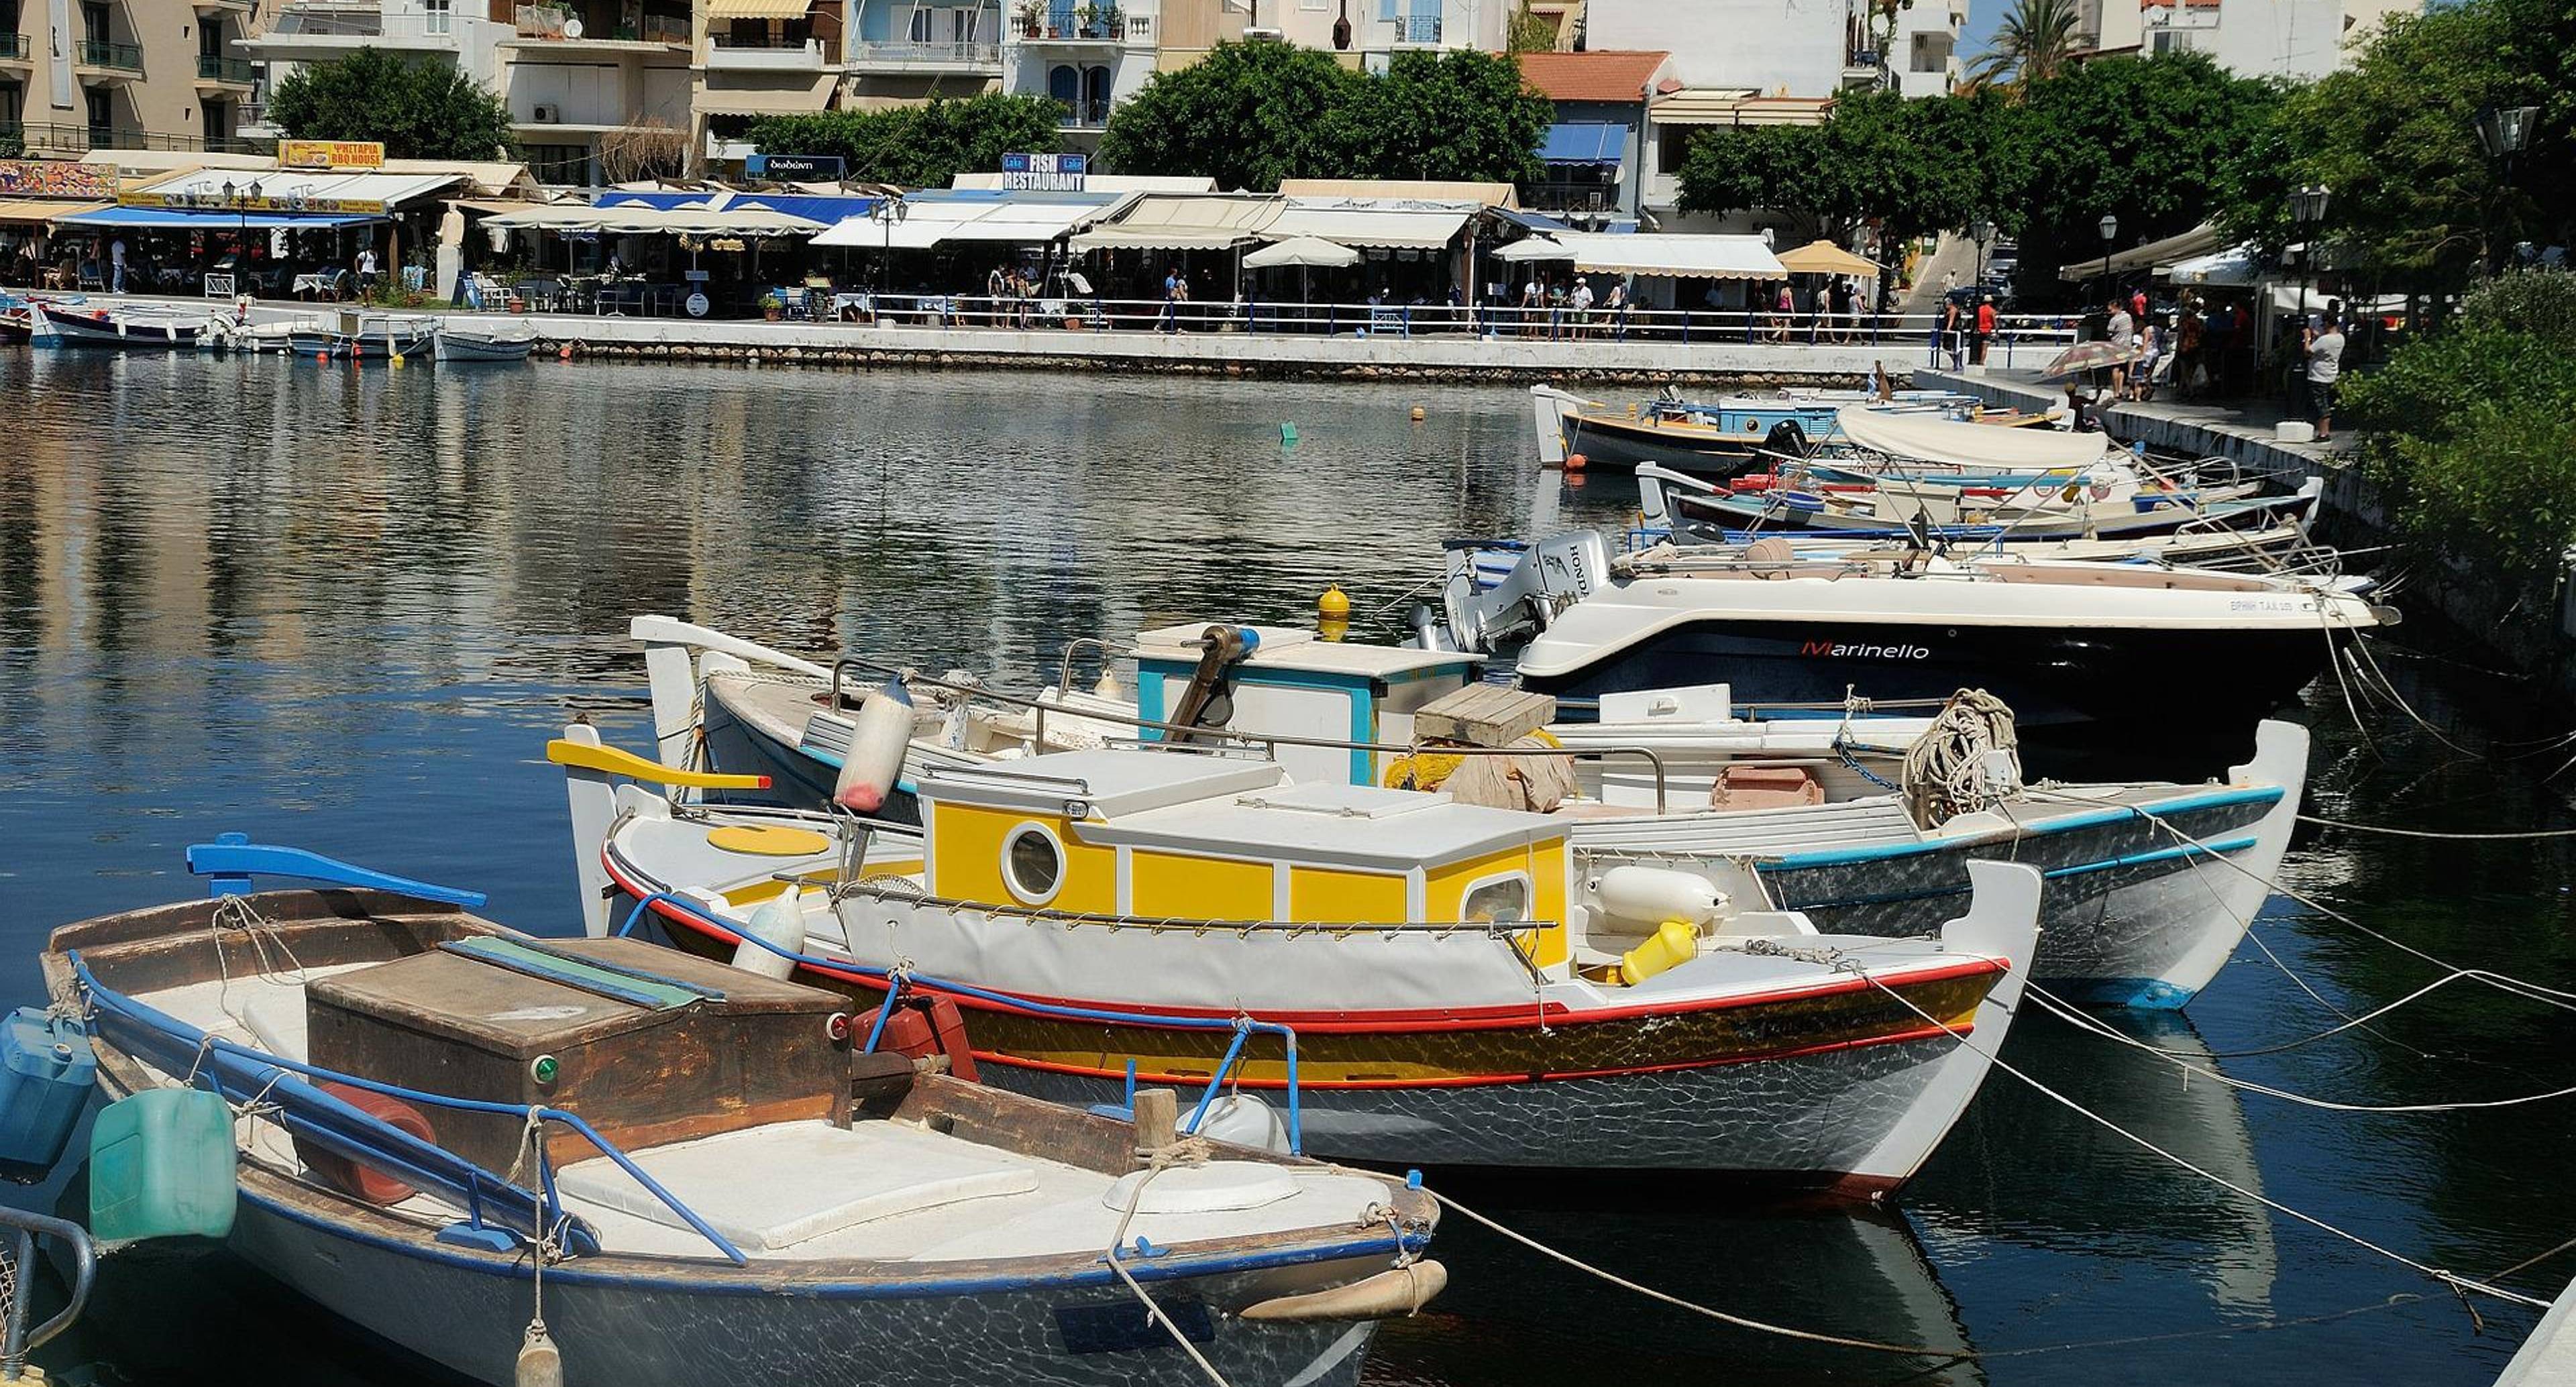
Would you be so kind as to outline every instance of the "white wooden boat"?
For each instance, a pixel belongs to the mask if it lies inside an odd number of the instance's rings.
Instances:
[[[435,345],[436,360],[443,363],[513,362],[527,360],[535,345],[536,335],[533,326],[522,324],[487,327],[446,324],[439,329]]]
[[[255,870],[318,878],[336,889],[235,894],[104,917],[56,930],[42,963],[55,998],[93,1018],[100,1084],[109,1100],[195,1085],[250,1109],[233,1128],[237,1202],[196,1228],[327,1311],[474,1382],[528,1382],[520,1359],[535,1293],[530,1241],[545,1229],[542,1324],[568,1382],[740,1387],[903,1378],[930,1383],[1198,1384],[1207,1380],[1177,1337],[1232,1382],[1355,1383],[1377,1318],[1417,1309],[1446,1279],[1421,1253],[1437,1216],[1429,1197],[1397,1180],[1244,1149],[1181,1144],[1149,1118],[1116,1122],[1015,1097],[859,1048],[841,997],[625,940],[534,941],[463,912],[473,896],[233,840],[191,849],[192,865],[232,892]]]
[[[30,343],[42,347],[124,350],[195,350],[210,343],[216,325],[213,315],[198,311],[159,311],[129,306],[93,310],[57,302],[31,302],[26,309]]]
[[[1289,781],[1275,761],[1173,748],[1120,746],[933,773],[918,785],[924,835],[801,811],[688,807],[607,777],[620,766],[577,726],[549,752],[568,766],[588,928],[603,935],[650,919],[681,948],[731,956],[751,930],[795,953],[800,975],[871,999],[894,987],[954,1002],[966,1014],[986,1081],[1069,1103],[1116,1102],[1128,1080],[1242,1089],[1284,1104],[1290,1138],[1333,1158],[1549,1168],[1689,1169],[1754,1184],[1882,1195],[1913,1175],[1966,1106],[2009,1024],[2034,943],[2041,877],[2029,866],[1978,861],[1959,914],[1929,936],[1886,938],[1821,933],[1801,914],[1730,903],[1696,875],[1639,865],[1593,872],[1562,818],[1461,804],[1441,794]],[[623,763],[647,781],[665,771]]]

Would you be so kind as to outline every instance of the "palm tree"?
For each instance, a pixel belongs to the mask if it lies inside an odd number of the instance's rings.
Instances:
[[[2078,47],[2081,26],[2076,0],[2017,0],[1998,26],[1989,47],[1972,68],[1972,80],[1977,86],[1992,83],[2023,87],[2055,76],[2065,69]]]

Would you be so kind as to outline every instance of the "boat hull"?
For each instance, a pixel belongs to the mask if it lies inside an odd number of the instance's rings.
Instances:
[[[197,323],[120,323],[81,316],[49,312],[44,316],[45,331],[37,332],[31,325],[32,340],[60,348],[124,350],[195,350],[205,329]]]
[[[2301,494],[2225,505],[2208,512],[2174,504],[2107,517],[2041,515],[2007,522],[1929,526],[1930,537],[1938,540],[1982,544],[2000,541],[2008,545],[2079,539],[2170,536],[2187,528],[2237,527],[2260,528],[2306,518],[2316,496]],[[1913,534],[1907,521],[1781,505],[1767,505],[1755,498],[1668,494],[1668,503],[1678,523],[1692,536],[1724,543],[1731,533],[1759,530],[1892,537]]]
[[[1647,462],[1696,477],[1724,482],[1753,470],[1759,461],[1754,449],[1763,441],[1759,435],[1744,441],[1714,436],[1705,431],[1681,433],[1646,422],[1622,420],[1600,415],[1569,413],[1563,419],[1566,452],[1582,455],[1589,471],[1630,471]]]
[[[434,331],[398,333],[389,339],[382,333],[346,334],[297,330],[289,336],[289,350],[298,357],[313,358],[329,356],[334,359],[367,362],[388,361],[394,354],[409,357],[423,354],[432,350],[436,335]]]
[[[533,336],[513,337],[484,336],[448,328],[438,335],[436,347],[437,360],[453,363],[503,363],[523,361],[530,356],[535,345]]]
[[[923,1296],[835,1294],[835,1287],[780,1287],[768,1293],[709,1294],[642,1278],[593,1276],[565,1264],[546,1274],[544,1317],[570,1381],[678,1387],[773,1387],[782,1382],[874,1381],[898,1363],[907,1382],[964,1384],[1016,1381],[1074,1384],[1189,1383],[1206,1380],[1123,1286],[1047,1287]],[[247,1262],[337,1317],[476,1382],[509,1385],[534,1294],[523,1256],[505,1259],[371,1236],[246,1191],[227,1245]],[[1260,1300],[1273,1292],[1254,1273],[1148,1284],[1212,1361],[1233,1381],[1355,1383],[1375,1324],[1253,1324],[1208,1308]],[[1373,1266],[1322,1264],[1321,1270],[1352,1279],[1385,1266],[1382,1254]]]

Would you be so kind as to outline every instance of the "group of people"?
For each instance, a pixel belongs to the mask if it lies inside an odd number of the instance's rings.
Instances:
[[[1808,313],[1804,320],[1810,344],[1823,341],[1848,344],[1861,332],[1867,296],[1857,279],[1848,275],[1827,276],[1809,291],[1807,298]],[[1785,280],[1776,287],[1771,300],[1771,312],[1765,326],[1768,339],[1775,342],[1788,342],[1800,319],[1799,293]]]
[[[1596,294],[1590,279],[1578,274],[1561,280],[1534,276],[1523,284],[1517,306],[1520,311],[1517,335],[1543,337],[1564,335],[1579,339],[1593,337],[1605,328],[1616,327],[1630,305],[1625,280],[1613,278],[1606,290]]]
[[[1972,310],[1956,293],[1946,295],[1939,333],[1941,342],[1950,352],[1954,371],[1972,363],[1981,366],[1986,363],[1988,348],[1999,327],[1998,313],[1992,294],[1982,295]]]
[[[175,256],[164,257],[169,243],[158,245],[149,237],[130,244],[124,234],[109,235],[104,245],[66,235],[55,238],[52,263],[48,263],[35,236],[23,239],[8,263],[7,281],[14,286],[70,291],[93,287],[116,295],[131,292],[197,292],[204,274],[228,272],[239,277],[242,292],[257,292],[262,278],[278,280],[271,288],[281,289],[295,262],[270,253],[266,237],[252,238],[246,256],[223,239],[211,238],[193,255],[182,242]],[[346,269],[320,275],[321,296],[335,298],[371,295],[382,279],[377,252],[372,245],[362,245]]]

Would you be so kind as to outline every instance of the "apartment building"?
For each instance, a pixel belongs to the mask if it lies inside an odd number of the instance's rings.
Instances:
[[[1005,70],[1003,48],[1006,12],[1001,0],[850,0],[841,102],[845,108],[872,109],[917,104],[936,98],[964,98],[1001,90]]]
[[[753,151],[744,136],[749,126],[764,116],[818,112],[836,106],[844,75],[844,40],[853,6],[846,0],[696,0],[691,142],[704,167],[719,172],[735,169]]]
[[[253,93],[252,69],[228,48],[252,9],[251,0],[50,0],[0,0],[0,121],[31,154],[74,157],[93,149],[224,150],[235,147],[240,104]]]
[[[2083,0],[2078,9],[2080,47],[2091,55],[2158,54],[2188,51],[2205,53],[2223,68],[2240,76],[2308,80],[2324,75],[2348,63],[2353,46],[2391,13],[2420,13],[2422,0]]]
[[[1846,91],[1886,88],[1914,97],[1948,92],[1959,70],[1956,42],[1967,17],[1968,0],[1918,0],[1882,13],[1868,0],[1819,5],[1810,0],[1696,0],[1679,6],[1666,0],[1589,0],[1585,11],[1586,47],[1604,50],[1669,50],[1674,56],[1673,75],[1690,88],[1792,98],[1828,98]]]

